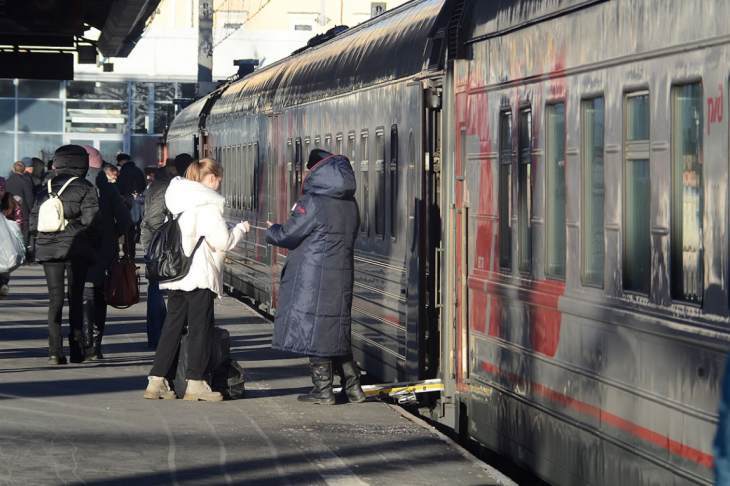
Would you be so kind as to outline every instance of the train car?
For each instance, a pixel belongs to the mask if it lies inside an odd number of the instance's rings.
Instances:
[[[434,170],[440,159],[440,95],[444,44],[434,34],[441,22],[444,0],[416,0],[224,86],[186,108],[174,120],[166,137],[170,156],[183,152],[219,159],[226,173],[222,189],[227,201],[226,216],[232,221],[248,219],[255,227],[242,244],[229,254],[224,280],[230,288],[253,299],[265,309],[275,314],[279,275],[287,253],[264,243],[265,221],[286,221],[307,172],[304,163],[311,148],[320,147],[349,156],[356,174],[361,223],[355,258],[355,285],[353,309],[353,345],[356,358],[371,373],[386,380],[413,380],[437,374],[437,320],[425,318],[433,309],[434,274],[431,270],[435,248],[426,236],[435,216],[429,212]],[[434,163],[428,169],[419,164],[425,156]]]
[[[679,1],[643,0],[599,1],[558,1],[466,2],[451,73],[454,159],[448,166],[447,199],[454,209],[445,215],[448,266],[454,272],[444,284],[456,294],[447,319],[456,323],[454,339],[444,342],[456,357],[444,374],[454,376],[453,395],[464,416],[458,421],[471,437],[521,462],[554,484],[649,485],[712,484],[712,448],[723,365],[728,347],[728,124],[723,116],[730,61],[730,29],[724,20],[730,12],[727,1]]]
[[[384,381],[442,378],[446,391],[420,404],[423,413],[521,464],[553,484],[637,485],[712,484],[711,442],[717,422],[718,390],[730,336],[728,241],[728,127],[724,114],[730,50],[729,4],[720,0],[502,0],[415,0],[222,87],[183,110],[171,125],[166,141],[171,157],[182,152],[218,158],[225,167],[226,216],[233,222],[247,218],[256,229],[228,256],[225,285],[275,314],[279,274],[287,253],[264,243],[265,220],[284,221],[300,192],[308,150],[319,147],[348,155],[356,172],[362,225],[356,251],[353,344],[356,358],[368,373]]]

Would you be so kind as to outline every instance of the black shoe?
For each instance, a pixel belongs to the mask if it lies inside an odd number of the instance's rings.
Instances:
[[[341,369],[342,373],[341,377],[342,391],[343,391],[350,403],[363,403],[367,398],[360,385],[360,370],[356,363],[352,360],[350,360],[341,364]]]
[[[52,365],[66,365],[67,363],[66,357],[62,355],[50,355],[48,359],[48,363]]]
[[[317,359],[317,362],[310,362],[310,366],[312,371],[312,380],[314,387],[308,394],[297,396],[298,401],[309,403],[329,405],[334,405],[336,401],[332,390],[333,378],[333,364],[331,360],[327,360]]]

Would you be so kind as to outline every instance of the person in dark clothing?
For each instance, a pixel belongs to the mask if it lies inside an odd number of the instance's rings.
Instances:
[[[130,210],[132,210],[134,205],[138,205],[142,202],[138,199],[141,198],[146,188],[146,179],[142,170],[136,166],[129,155],[124,153],[117,154],[117,162],[120,168],[117,184],[119,192]],[[125,252],[134,259],[136,242],[139,240],[141,219],[134,222],[133,226],[129,231],[126,238],[127,246]]]
[[[7,181],[6,191],[21,198],[21,204],[24,222],[21,226],[21,231],[25,241],[26,247],[29,243],[29,232],[28,221],[31,210],[34,204],[35,196],[33,188],[33,183],[30,175],[25,172],[26,168],[24,162],[18,161],[13,164],[13,169],[11,174]]]
[[[46,171],[46,165],[40,158],[32,157],[32,166],[31,179],[33,184],[34,194],[38,193],[43,183],[45,177]]]
[[[359,211],[355,200],[356,180],[350,162],[346,157],[317,149],[311,151],[307,167],[311,170],[303,184],[303,195],[296,203],[287,222],[283,225],[270,223],[266,235],[267,242],[290,250],[282,271],[272,348],[310,356],[313,387],[310,393],[297,397],[300,401],[325,404],[335,404],[335,397],[332,390],[334,372],[338,370],[343,381],[342,387],[350,402],[362,402],[366,398],[360,385],[360,372],[352,357],[351,344],[351,315],[354,263],[354,246],[359,225]]]
[[[63,207],[64,219],[68,222],[63,230],[56,232],[37,232],[40,206],[49,198],[49,187],[40,191],[32,211],[30,225],[32,232],[36,233],[36,259],[43,264],[49,292],[48,324],[49,328],[49,362],[53,364],[66,364],[66,359],[63,353],[63,339],[61,335],[61,321],[64,296],[64,275],[68,286],[69,321],[70,325],[69,345],[72,362],[83,362],[83,293],[87,270],[94,259],[94,237],[92,225],[99,208],[96,189],[85,178],[89,166],[88,155],[82,147],[75,145],[65,145],[56,150],[53,161],[53,175],[48,181],[50,192],[57,194],[67,182],[69,184],[60,196]]]
[[[115,184],[109,182],[105,173],[101,168],[101,155],[92,147],[85,146],[91,162],[97,156],[99,160],[95,163],[100,167],[95,171],[96,177],[93,183],[97,190],[99,202],[99,209],[91,226],[95,237],[94,244],[96,259],[87,272],[83,298],[85,359],[90,360],[103,359],[101,345],[105,327],[107,308],[104,292],[107,274],[112,264],[118,256],[119,250],[119,237],[126,234],[132,224],[130,214],[119,193]]]

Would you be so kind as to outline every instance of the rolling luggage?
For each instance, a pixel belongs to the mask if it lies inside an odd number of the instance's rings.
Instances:
[[[230,357],[230,336],[227,330],[215,326],[209,365],[204,378],[211,386],[211,390],[220,392],[226,400],[243,398],[245,391],[245,375],[243,367]],[[187,368],[188,348],[187,331],[183,336],[180,344],[176,374],[174,381],[174,388],[179,399],[184,396],[186,388],[185,376]]]

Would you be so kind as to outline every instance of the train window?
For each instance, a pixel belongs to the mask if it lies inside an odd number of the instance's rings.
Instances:
[[[604,266],[604,199],[605,195],[604,176],[604,97],[597,97],[592,99],[583,100],[581,108],[582,134],[582,177],[583,181],[582,228],[582,281],[584,285],[603,286]]]
[[[511,111],[502,111],[500,115],[499,135],[500,143],[499,185],[499,255],[500,267],[507,270],[511,269],[512,228],[511,223],[512,207],[512,166],[513,160],[512,115]],[[466,132],[462,131],[462,166],[466,163]]]
[[[253,145],[252,175],[252,193],[251,210],[258,210],[259,180],[258,182],[259,174],[259,145],[257,141]]]
[[[565,278],[566,246],[566,229],[565,225],[566,213],[565,160],[565,103],[560,103],[546,105],[546,132],[547,177],[546,200],[547,218],[546,222],[547,244],[547,258],[546,275],[557,278]]]
[[[324,146],[327,151],[332,152],[332,135],[330,134],[326,134],[324,140]]]
[[[369,156],[368,131],[364,130],[361,135],[360,177],[359,185],[360,193],[360,197],[358,202],[360,211],[360,228],[361,232],[367,235],[369,231],[369,220],[368,216],[369,210]]]
[[[375,171],[373,182],[374,186],[373,190],[374,204],[375,234],[382,237],[385,231],[385,201],[386,197],[385,190],[385,148],[384,129],[379,127],[376,131],[376,142],[374,167]]]
[[[342,133],[338,133],[336,137],[336,152],[339,156],[339,154],[343,154],[343,135]]]
[[[292,187],[293,190],[291,203],[293,204],[298,200],[302,181],[302,142],[300,138],[297,138],[295,142],[295,148],[294,153],[295,155],[293,168],[294,176],[294,184]]]
[[[392,125],[391,129],[390,150],[389,179],[390,187],[390,196],[389,200],[390,206],[390,234],[392,239],[395,240],[397,231],[398,194],[398,172],[399,152],[398,129],[397,125]]]
[[[288,173],[289,185],[289,194],[291,199],[294,193],[295,179],[294,164],[295,158],[294,145],[292,139],[287,140],[287,158],[286,160]]]
[[[703,299],[704,266],[703,237],[704,190],[702,150],[703,134],[703,122],[702,87],[700,82],[681,86],[675,86],[672,91],[672,181],[671,204],[671,252],[670,256],[671,290],[672,298],[700,304]]]
[[[248,173],[249,175],[250,151],[250,145],[247,144],[240,146],[239,150],[240,156],[241,176],[240,183],[242,191],[241,209],[249,209],[249,200],[250,190]]]
[[[519,270],[526,273],[531,272],[532,260],[532,236],[531,227],[533,190],[532,169],[532,118],[531,107],[520,109],[518,123],[518,148],[519,152],[518,169],[518,236]]]
[[[237,209],[240,210],[244,208],[243,200],[244,201],[245,188],[242,183],[243,177],[243,173],[245,166],[243,159],[242,148],[240,145],[232,148],[233,154],[233,159],[236,167],[236,171],[237,177],[236,176],[237,195]]]
[[[651,254],[650,245],[650,212],[651,198],[650,183],[649,94],[645,92],[627,94],[625,101],[625,123],[623,221],[623,285],[625,289],[648,294],[650,287]]]
[[[356,136],[354,132],[350,132],[348,135],[347,154],[346,154],[350,161],[353,167],[353,171],[354,169],[357,174],[357,170],[355,170],[355,163],[357,159],[356,156]]]
[[[303,160],[308,160],[309,155],[310,151],[312,148],[311,144],[311,140],[308,136],[304,140],[304,146],[302,156],[303,156]],[[306,164],[300,164],[300,170],[302,173],[307,172],[310,170],[306,168]]]

